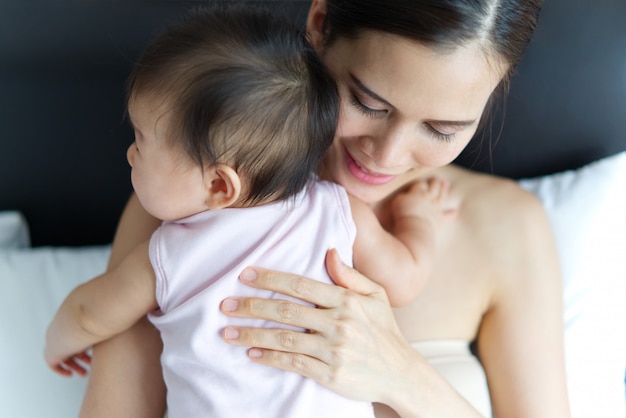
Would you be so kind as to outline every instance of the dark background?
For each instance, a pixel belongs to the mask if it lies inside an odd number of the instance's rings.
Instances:
[[[0,210],[21,210],[30,225],[33,245],[80,245],[111,242],[117,221],[131,190],[125,151],[133,138],[124,116],[124,84],[133,62],[144,47],[161,28],[201,1],[116,1],[94,0],[70,1],[0,0]],[[626,149],[626,0],[547,0],[533,41],[513,80],[504,119],[498,113],[491,124],[491,140],[474,141],[458,161],[462,165],[481,171],[514,178],[537,176],[574,168],[597,159]],[[286,13],[303,25],[309,5],[308,1],[258,1],[281,13]]]

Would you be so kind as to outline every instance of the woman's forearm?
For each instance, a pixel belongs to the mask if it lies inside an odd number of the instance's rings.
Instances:
[[[382,402],[395,410],[400,417],[415,417],[468,418],[481,417],[477,410],[455,390],[445,378],[428,363],[426,359],[410,347],[404,359],[405,368],[403,373],[398,376],[396,389],[386,391],[391,397]]]

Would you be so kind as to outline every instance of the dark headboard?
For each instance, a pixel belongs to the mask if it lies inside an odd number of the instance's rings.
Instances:
[[[124,116],[124,83],[134,60],[146,44],[166,23],[175,19],[190,7],[207,2],[171,0],[116,1],[110,0],[29,2],[21,0],[2,0],[0,6],[0,210],[16,209],[24,213],[30,225],[33,245],[79,245],[111,242],[117,220],[131,191],[125,154],[132,136]],[[459,163],[479,170],[515,178],[540,175],[577,167],[598,158],[626,149],[626,2],[622,0],[546,0],[536,36],[512,83],[500,140],[493,150],[486,141],[479,149],[475,143],[458,159]],[[268,4],[274,9],[288,14],[302,25],[310,1],[282,1],[250,2]],[[494,141],[501,125],[498,115],[491,124]]]

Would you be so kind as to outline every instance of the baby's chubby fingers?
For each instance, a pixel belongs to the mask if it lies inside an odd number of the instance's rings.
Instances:
[[[442,199],[446,197],[450,189],[450,181],[437,177],[429,177],[431,178],[415,181],[409,188],[407,193],[416,193],[424,195],[433,199],[438,200]]]
[[[61,363],[50,366],[53,371],[62,376],[67,377],[71,377],[74,373],[80,376],[84,376],[87,374],[87,370],[73,358],[68,358]]]
[[[71,377],[72,375],[72,371],[64,367],[60,364],[56,364],[58,365],[53,365],[49,367],[56,373],[62,376],[67,377]]]
[[[72,358],[65,360],[64,364],[67,369],[80,376],[86,376],[87,374],[87,369],[84,367],[73,358]]]
[[[91,358],[90,354],[86,352],[83,352],[73,356],[77,359],[86,364],[91,364]]]
[[[440,178],[431,178],[431,186],[433,195],[440,200],[445,199],[450,191],[451,187],[451,182],[448,180]]]

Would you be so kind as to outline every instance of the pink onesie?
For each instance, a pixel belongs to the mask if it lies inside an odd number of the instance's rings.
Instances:
[[[373,417],[371,404],[349,400],[300,375],[253,363],[246,355],[248,348],[229,345],[222,340],[221,333],[225,326],[286,327],[269,321],[228,318],[219,311],[220,301],[229,296],[252,296],[266,298],[289,299],[285,296],[251,288],[240,283],[238,276],[245,266],[257,266],[298,274],[330,283],[324,264],[326,250],[336,247],[343,261],[351,265],[353,243],[356,233],[346,192],[337,184],[326,182],[312,182],[295,199],[251,208],[231,208],[204,212],[179,221],[164,222],[151,238],[150,257],[156,276],[156,297],[161,310],[150,314],[150,319],[160,331],[164,346],[161,359],[166,386],[169,417],[268,418]]]

